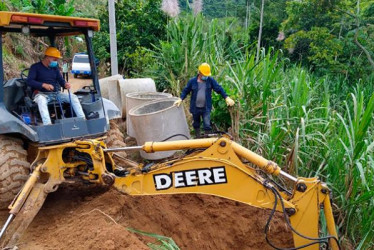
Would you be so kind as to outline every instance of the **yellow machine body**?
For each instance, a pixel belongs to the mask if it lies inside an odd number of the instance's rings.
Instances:
[[[197,149],[196,151],[177,159],[146,166],[140,164],[136,167],[132,167],[123,172],[123,168],[115,164],[112,158],[112,153],[107,152],[106,146],[102,140],[86,140],[39,148],[38,154],[32,165],[34,171],[24,187],[9,208],[12,215],[21,214],[23,210],[30,210],[29,215],[17,216],[8,230],[6,240],[9,246],[15,245],[21,234],[27,227],[41,207],[47,193],[55,191],[61,183],[69,179],[78,177],[86,181],[114,187],[121,192],[132,195],[154,195],[192,193],[207,194],[226,198],[264,209],[275,209],[280,212],[288,214],[292,227],[301,234],[315,239],[319,237],[320,210],[323,209],[329,233],[332,237],[337,237],[329,196],[329,190],[318,178],[295,178],[294,189],[290,192],[278,191],[284,205],[283,209],[281,202],[275,203],[277,198],[271,190],[278,187],[267,179],[265,174],[259,175],[259,171],[269,174],[278,175],[282,174],[281,169],[274,163],[269,161],[225,137],[216,138],[178,141],[170,142],[147,142],[141,149],[148,153],[169,150]],[[295,247],[306,245],[314,241],[293,233]],[[336,241],[330,240],[331,249],[338,249]],[[319,244],[313,244],[304,249],[319,249]]]
[[[0,11],[0,26],[6,26],[10,27],[20,25],[40,25],[45,22],[64,23],[68,24],[72,27],[88,27],[97,32],[100,28],[100,21],[97,19],[86,18],[74,17],[63,16],[53,15],[40,14],[30,13],[14,12]]]

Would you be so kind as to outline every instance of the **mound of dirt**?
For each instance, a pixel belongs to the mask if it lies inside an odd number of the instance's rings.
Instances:
[[[90,184],[75,183],[62,185],[56,192],[49,194],[42,208],[21,239],[18,245],[18,249],[36,249],[40,250],[53,249],[149,249],[146,243],[157,242],[154,238],[144,236],[131,232],[126,228],[131,228],[150,233],[171,237],[181,249],[273,249],[265,242],[264,227],[271,211],[256,208],[237,202],[213,196],[192,194],[161,196],[134,196],[124,195],[113,189],[107,189]],[[292,235],[280,214],[276,214],[271,224],[269,237],[274,245],[281,247],[293,247]],[[107,136],[114,146],[125,146],[121,120],[111,124],[112,129]],[[4,224],[7,217],[7,211],[0,211],[0,223]]]
[[[264,226],[269,215],[269,211],[255,208],[236,202],[217,197],[202,195],[143,196],[134,197],[121,194],[114,189],[106,190],[98,187],[70,184],[62,187],[56,192],[49,195],[43,207],[20,241],[19,249],[148,249],[147,243],[156,241],[154,239],[130,232],[125,228],[129,227],[143,231],[171,237],[181,249],[273,249],[265,243],[264,232]],[[292,247],[292,236],[282,219],[277,215],[271,227],[270,239],[276,245],[282,247]],[[0,219],[4,222],[5,217],[1,215]]]

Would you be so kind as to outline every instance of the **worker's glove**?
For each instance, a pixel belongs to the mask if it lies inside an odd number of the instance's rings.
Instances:
[[[182,100],[180,97],[179,99],[175,101],[173,105],[179,107],[181,105],[182,101]]]
[[[233,106],[235,103],[236,102],[229,97],[226,97],[225,101],[226,101],[227,106]]]

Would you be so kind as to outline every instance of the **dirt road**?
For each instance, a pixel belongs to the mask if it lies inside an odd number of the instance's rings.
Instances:
[[[81,88],[85,86],[89,86],[92,85],[92,79],[87,77],[82,77],[74,78],[72,74],[69,73],[69,83],[73,84],[72,85],[72,91],[74,92]]]

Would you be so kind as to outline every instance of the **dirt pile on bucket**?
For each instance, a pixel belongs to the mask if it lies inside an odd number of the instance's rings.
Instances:
[[[125,228],[129,227],[143,231],[171,237],[181,249],[273,249],[266,244],[263,231],[270,211],[255,208],[236,202],[217,197],[202,195],[144,196],[135,197],[121,194],[113,189],[107,190],[98,187],[72,184],[61,187],[58,191],[49,195],[45,204],[21,240],[18,249],[148,249],[146,243],[155,242],[153,238],[143,236],[130,232]],[[285,223],[277,216],[271,226],[270,240],[277,246],[292,247],[292,236],[286,228]],[[5,213],[1,213],[1,222],[5,222]]]

